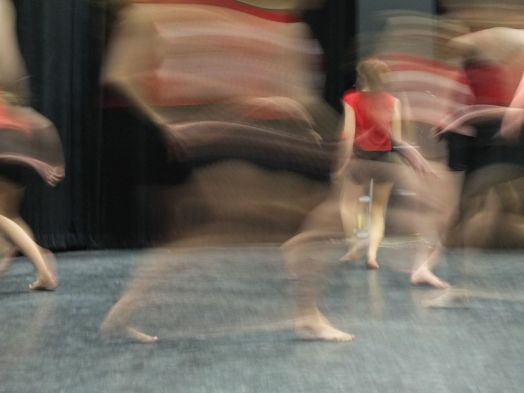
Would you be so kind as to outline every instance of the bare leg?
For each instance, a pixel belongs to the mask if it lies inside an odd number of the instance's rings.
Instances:
[[[428,285],[438,289],[444,289],[449,288],[450,284],[442,280],[433,273],[433,270],[439,262],[443,252],[443,247],[438,236],[439,231],[437,221],[442,219],[433,212],[420,214],[416,219],[420,230],[419,233],[422,234],[422,238],[431,239],[432,247],[421,245],[416,253],[415,260],[410,278],[410,282],[414,285]]]
[[[438,244],[430,253],[428,257],[424,255],[418,258],[423,260],[421,264],[416,265],[412,272],[410,279],[410,282],[415,285],[428,285],[438,289],[444,289],[449,288],[450,284],[442,280],[438,277],[432,271],[438,262],[442,252],[442,247]]]
[[[37,244],[32,240],[30,236],[25,233],[20,226],[13,221],[3,216],[0,216],[0,230],[27,257],[33,265],[37,273],[37,280],[31,284],[30,288],[34,290],[55,290],[58,284],[55,273],[52,270],[47,264]]]
[[[378,269],[379,267],[377,260],[378,249],[384,236],[385,224],[385,213],[392,187],[392,183],[375,183],[373,193],[373,202],[371,208],[371,219],[367,263],[367,269]]]
[[[332,234],[340,234],[340,210],[338,195],[334,191],[335,197],[329,198],[312,211],[306,220],[301,232],[283,245],[283,250],[287,268],[290,275],[295,281],[297,294],[296,295],[297,309],[295,319],[295,330],[298,336],[303,338],[343,342],[352,340],[353,336],[334,327],[328,319],[323,315],[318,306],[318,300],[321,290],[322,283],[328,263],[325,257],[318,252],[317,242],[329,239]]]
[[[13,259],[18,253],[18,248],[9,242],[9,247],[0,260],[0,275],[7,271],[11,265]],[[30,228],[27,224],[20,216],[7,215],[5,216],[14,221],[34,242],[34,236]],[[43,252],[47,254],[51,254],[50,250],[43,250]]]
[[[463,176],[462,172],[451,172],[441,164],[433,163],[433,169],[437,175],[436,178],[429,179],[431,183],[422,183],[421,191],[421,201],[431,201],[428,213],[422,213],[419,223],[420,233],[429,237],[445,239],[456,216],[462,188]],[[435,241],[433,248],[429,253],[422,248],[417,255],[410,279],[411,283],[415,285],[428,285],[438,289],[445,289],[450,287],[449,283],[441,279],[434,274],[433,270],[439,262],[441,256],[443,252],[443,247],[440,241]]]
[[[22,199],[24,189],[20,186],[4,179],[0,179],[0,214],[12,220],[34,240],[34,236],[30,228],[19,215],[20,203]],[[0,262],[0,273],[8,269],[12,261],[12,258],[16,255],[18,251],[15,245],[8,241],[8,249],[4,256]]]
[[[158,340],[158,336],[149,335],[129,325],[129,321],[137,306],[140,299],[136,298],[133,293],[126,293],[111,309],[102,323],[100,329],[102,335],[106,337],[116,335],[121,335],[143,343],[152,343]]]
[[[4,269],[8,268],[13,257],[19,249],[26,256],[33,265],[37,273],[37,279],[29,287],[34,290],[54,290],[57,286],[57,282],[54,263],[51,255],[47,256],[48,261],[45,260],[43,252],[33,239],[32,231],[19,215],[19,206],[23,192],[23,188],[9,181],[0,178],[0,230],[13,245],[13,249],[8,252],[2,261],[2,265]]]
[[[364,186],[355,184],[347,179],[344,179],[342,186],[340,201],[340,214],[346,240],[352,237],[355,226],[356,215],[358,198],[361,196],[365,188]],[[361,243],[357,241],[340,260],[343,261],[355,261],[359,259],[363,248]]]
[[[185,261],[182,255],[177,254],[175,244],[166,246],[174,253],[167,253],[155,251],[151,251],[146,257],[144,261],[135,273],[133,278],[122,296],[118,301],[109,311],[101,325],[100,329],[102,336],[108,337],[115,336],[123,336],[142,343],[155,343],[158,339],[157,335],[150,335],[143,332],[137,328],[131,325],[131,320],[136,311],[147,303],[147,299],[151,299],[153,290],[160,285],[163,277],[170,277],[174,274],[183,266]]]
[[[318,300],[321,290],[321,283],[324,273],[324,266],[322,266],[322,261],[318,260],[323,256],[308,257],[313,250],[308,247],[301,247],[286,251],[287,256],[288,266],[293,264],[294,275],[299,278],[296,282],[297,288],[297,310],[295,318],[295,331],[299,337],[309,339],[316,339],[330,341],[351,341],[353,336],[334,327],[330,321],[326,318],[320,310],[318,304]]]

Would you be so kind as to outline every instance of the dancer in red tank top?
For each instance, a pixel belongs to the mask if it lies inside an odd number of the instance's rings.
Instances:
[[[356,203],[372,180],[373,188],[370,213],[370,224],[366,266],[370,269],[378,269],[377,255],[379,247],[384,235],[386,209],[393,184],[400,185],[409,190],[417,190],[417,203],[427,203],[428,207],[433,204],[421,188],[420,183],[406,170],[407,166],[401,164],[398,153],[404,154],[408,151],[416,153],[412,148],[393,150],[394,145],[401,146],[401,114],[399,101],[385,90],[386,84],[384,80],[386,74],[389,70],[386,64],[376,59],[369,59],[360,63],[357,69],[360,90],[347,93],[343,97],[345,119],[342,137],[346,142],[347,156],[341,172],[345,172],[340,205],[342,220],[347,238],[351,237],[355,221]],[[428,284],[440,288],[445,288],[449,285],[434,275],[431,270],[433,265],[432,258],[420,255],[420,261],[416,261],[412,276],[412,282],[416,284]],[[434,225],[425,215],[416,218],[421,234],[431,229]],[[358,258],[362,246],[358,241],[341,260],[352,260]],[[419,156],[422,167],[425,161]]]
[[[367,267],[371,269],[378,269],[377,255],[379,246],[384,234],[384,216],[393,183],[389,179],[383,178],[385,173],[378,171],[369,172],[370,166],[369,161],[376,161],[393,164],[394,160],[392,153],[392,132],[400,139],[400,116],[398,100],[384,90],[383,76],[387,71],[387,66],[379,60],[370,59],[360,63],[357,69],[359,80],[360,90],[347,92],[343,98],[346,120],[342,137],[353,149],[351,161],[348,166],[350,181],[344,185],[341,203],[341,212],[346,235],[349,238],[354,227],[356,201],[365,191],[373,179],[373,190],[367,259]],[[346,260],[356,259],[360,246],[356,245],[341,259]]]

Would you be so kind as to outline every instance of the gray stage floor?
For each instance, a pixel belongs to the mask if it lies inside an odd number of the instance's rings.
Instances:
[[[25,289],[33,277],[31,267],[20,258],[0,280],[0,392],[20,393],[75,392],[264,392],[345,392],[444,392],[507,393],[524,391],[524,263],[521,252],[451,252],[437,272],[460,287],[468,287],[472,296],[468,301],[455,302],[456,308],[427,308],[443,291],[409,286],[407,272],[414,247],[407,243],[388,241],[381,254],[381,270],[369,273],[360,265],[341,265],[336,261],[343,251],[342,243],[325,244],[326,256],[334,261],[322,303],[327,315],[340,327],[355,334],[356,340],[350,343],[307,342],[296,339],[292,331],[290,288],[276,245],[202,250],[184,257],[192,260],[178,273],[166,271],[159,280],[161,288],[150,293],[150,305],[136,315],[136,323],[161,338],[150,346],[119,339],[102,339],[97,331],[105,313],[118,298],[144,254],[138,251],[77,252],[57,255],[60,285],[55,293],[31,293]]]

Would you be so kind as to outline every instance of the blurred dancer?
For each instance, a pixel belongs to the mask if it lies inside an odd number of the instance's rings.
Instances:
[[[63,176],[63,161],[60,142],[53,126],[49,121],[29,108],[20,105],[27,97],[26,76],[22,59],[18,49],[15,30],[15,17],[13,5],[7,0],[0,0],[0,46],[2,53],[0,60],[0,137],[2,141],[0,145],[0,230],[2,235],[13,245],[1,263],[0,270],[4,270],[8,267],[11,257],[18,251],[22,252],[34,266],[38,277],[29,287],[35,290],[54,290],[57,285],[57,280],[49,253],[44,257],[43,251],[33,240],[31,231],[19,214],[19,205],[24,187],[33,172],[37,173],[50,185],[55,185]]]
[[[400,140],[401,122],[399,101],[385,90],[388,66],[378,59],[367,59],[358,66],[361,91],[347,94],[344,98],[343,144],[330,194],[314,208],[304,221],[299,232],[284,244],[283,248],[289,273],[300,283],[296,287],[298,304],[295,326],[297,333],[303,336],[335,341],[346,341],[352,339],[351,335],[334,327],[321,311],[318,302],[322,287],[322,280],[331,264],[321,251],[321,244],[329,239],[338,237],[341,215],[346,235],[352,233],[355,222],[355,205],[364,185],[372,179],[378,184],[377,204],[373,213],[367,264],[371,268],[377,268],[376,254],[384,232],[384,214],[392,184],[414,192],[415,196],[414,204],[420,208],[395,209],[395,218],[404,223],[410,223],[420,236],[432,242],[432,249],[428,252],[426,246],[419,247],[414,258],[414,267],[411,274],[411,283],[419,285],[430,285],[437,288],[447,288],[449,284],[437,277],[432,271],[441,253],[441,248],[434,235],[439,232],[439,212],[443,211],[439,198],[427,184],[437,180],[434,169],[413,146]],[[353,257],[358,250],[352,249],[347,256]]]
[[[451,128],[447,128],[454,115],[468,107],[471,97],[470,88],[457,55],[457,49],[449,45],[449,40],[464,33],[467,29],[462,23],[444,18],[419,13],[391,12],[387,14],[386,28],[378,42],[377,56],[388,64],[391,71],[388,76],[388,85],[392,94],[401,101],[403,130],[403,139],[417,145],[419,151],[428,161],[436,177],[421,179],[424,184],[422,188],[431,194],[438,202],[432,211],[427,211],[422,214],[433,216],[432,224],[439,240],[434,253],[429,259],[436,263],[443,251],[442,244],[448,244],[453,237],[449,232],[457,214],[463,178],[463,169],[461,165],[462,153],[456,144],[471,138],[471,128],[464,125]],[[448,284],[430,277],[424,263],[415,268],[410,279],[415,284],[429,283],[435,287],[445,288]]]
[[[172,257],[159,259],[154,252],[139,269],[121,298],[111,309],[101,327],[103,334],[123,334],[143,342],[153,342],[158,338],[145,333],[133,326],[131,319],[138,308],[144,309],[153,288],[171,272],[179,273],[188,259],[183,257],[200,247],[266,241],[283,241],[294,233],[310,210],[324,199],[334,149],[321,142],[325,136],[335,139],[337,118],[319,98],[316,69],[321,53],[317,45],[309,36],[307,27],[297,19],[296,11],[308,3],[303,1],[161,0],[132,2],[123,14],[107,62],[106,81],[121,92],[163,131],[173,160],[192,168],[186,182],[168,191],[167,200],[175,212],[172,219],[177,229],[163,246],[176,253]],[[352,336],[332,328],[327,321],[322,327],[312,330],[314,338],[349,341]],[[301,265],[288,264],[292,276],[305,291],[312,281],[302,273],[309,269],[305,260]]]
[[[491,238],[500,235],[500,230],[487,235],[486,226],[479,227],[479,214],[486,219],[485,211],[492,210],[486,206],[488,200],[494,201],[492,197],[487,198],[492,190],[498,195],[501,203],[509,197],[514,200],[511,184],[524,176],[524,137],[521,132],[524,116],[523,96],[522,91],[524,68],[524,34],[522,30],[505,27],[496,27],[476,31],[456,38],[450,43],[464,54],[464,70],[473,94],[472,105],[457,113],[447,128],[468,127],[472,130],[472,136],[458,140],[452,140],[452,147],[461,154],[459,162],[466,174],[461,213],[456,229],[456,237],[460,236],[462,245],[472,242],[478,245],[481,238],[492,244]],[[515,236],[514,230],[511,225],[507,229]]]
[[[356,112],[345,102],[345,116],[343,129],[347,136],[341,150],[330,193],[308,214],[297,234],[285,243],[282,248],[286,259],[286,264],[291,277],[297,281],[296,289],[298,306],[295,321],[295,329],[300,336],[333,341],[348,341],[353,339],[352,335],[336,328],[323,314],[318,303],[327,269],[333,265],[322,251],[322,244],[326,241],[340,236],[341,206],[345,232],[351,234],[354,221],[352,205],[360,194],[359,182],[369,181],[372,177],[380,183],[394,183],[416,192],[418,202],[426,209],[435,209],[435,200],[421,188],[421,183],[417,176],[433,176],[432,170],[424,158],[410,145],[404,142],[395,141],[396,151],[408,165],[392,159],[374,160],[351,157],[354,145]],[[414,284],[427,284],[437,287],[447,287],[447,283],[442,281],[431,272],[438,255],[438,247],[428,253],[425,247],[419,247],[415,256],[415,267],[411,279]],[[411,223],[422,236],[434,233],[435,225],[431,215],[422,214],[410,208],[404,211],[396,212],[401,221]],[[388,129],[394,116],[395,100],[385,92],[376,92],[384,98],[382,111],[377,116],[384,129]],[[380,80],[380,71],[384,63],[374,60],[363,63],[370,76],[378,77],[374,82]],[[379,231],[375,239],[380,244]],[[383,215],[374,219],[383,221]]]
[[[400,142],[401,136],[400,106],[398,100],[386,92],[384,77],[388,71],[387,64],[375,59],[369,59],[359,63],[357,69],[359,90],[347,92],[343,99],[346,120],[344,125],[343,136],[347,143],[353,143],[352,160],[346,164],[349,175],[344,184],[341,205],[342,220],[346,229],[346,237],[349,237],[354,226],[355,206],[358,199],[370,182],[373,181],[373,193],[371,202],[371,213],[366,267],[376,270],[379,266],[377,260],[377,252],[384,235],[385,223],[385,212],[393,184],[384,180],[384,173],[370,173],[371,167],[377,162],[396,164],[396,157],[392,154],[393,148],[393,139]],[[343,259],[353,259],[358,253],[356,244],[346,255]]]
[[[342,218],[347,235],[352,225],[356,201],[362,190],[362,186],[373,180],[373,193],[367,263],[367,267],[371,269],[379,268],[376,259],[379,246],[384,236],[384,222],[387,205],[393,183],[420,193],[419,198],[425,198],[423,189],[419,184],[424,178],[415,179],[402,165],[402,148],[401,111],[399,101],[386,91],[386,80],[389,69],[385,63],[375,58],[360,63],[357,69],[360,91],[347,93],[344,97],[345,120],[344,129],[346,143],[353,143],[352,159],[346,161],[343,171],[347,171],[341,202]],[[410,280],[415,284],[429,284],[443,289],[449,285],[441,280],[432,273],[436,257],[430,257],[416,263]],[[418,233],[426,233],[437,224],[430,219],[433,212],[420,212],[420,221],[429,227],[421,229]],[[353,257],[357,251],[358,244],[348,252],[347,257]],[[435,206],[426,200],[418,202],[426,208]],[[436,181],[436,176],[431,176],[431,181]]]

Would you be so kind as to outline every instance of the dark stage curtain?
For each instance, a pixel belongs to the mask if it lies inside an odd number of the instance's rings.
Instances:
[[[96,125],[98,115],[89,101],[93,92],[94,73],[91,67],[93,50],[89,46],[88,30],[90,13],[87,2],[71,0],[48,0],[44,1],[18,0],[14,2],[17,9],[17,23],[20,46],[29,72],[32,96],[30,105],[54,122],[59,131],[64,145],[66,164],[66,180],[53,189],[35,181],[26,191],[22,213],[32,227],[39,242],[45,246],[60,249],[86,247],[94,244],[94,234],[99,210],[96,205],[99,152],[98,148],[100,127]]]
[[[22,208],[22,214],[32,227],[40,244],[56,250],[119,247],[141,247],[157,240],[163,231],[154,195],[146,185],[179,182],[186,172],[181,168],[166,165],[164,146],[157,130],[126,107],[107,104],[115,101],[100,87],[99,76],[104,53],[115,17],[116,1],[90,0],[15,0],[20,45],[30,75],[31,105],[54,122],[62,138],[66,161],[66,179],[54,189],[37,182],[28,187]],[[329,103],[338,110],[341,93],[353,84],[350,44],[354,33],[354,0],[329,0],[320,8],[306,13],[305,18],[325,50],[325,68],[326,72],[325,95]]]

